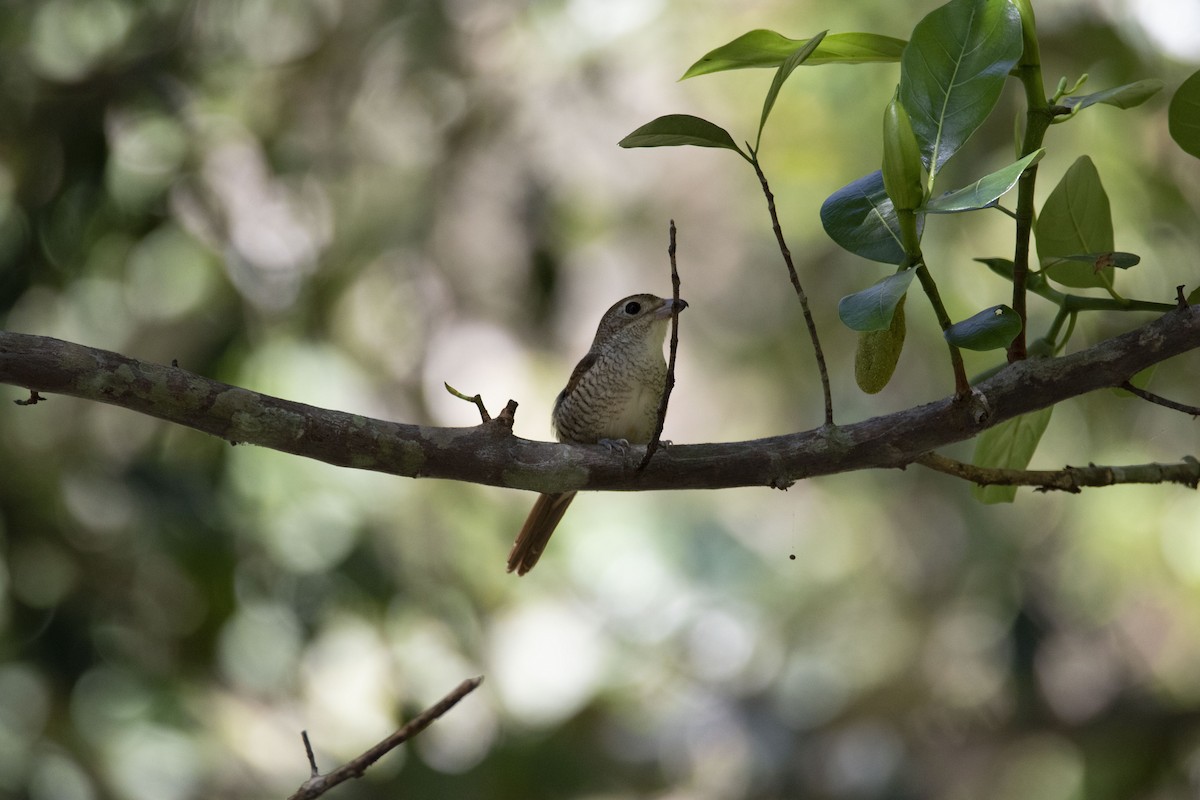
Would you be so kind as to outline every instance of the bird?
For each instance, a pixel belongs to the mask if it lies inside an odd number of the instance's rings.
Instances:
[[[673,315],[688,307],[687,301],[636,293],[613,304],[602,317],[588,353],[577,363],[564,389],[557,395],[550,419],[559,442],[582,444],[602,444],[611,450],[649,442],[655,429],[667,371],[662,351],[668,323]],[[507,571],[523,575],[536,565],[549,539],[577,493],[573,491],[539,495],[508,556]]]

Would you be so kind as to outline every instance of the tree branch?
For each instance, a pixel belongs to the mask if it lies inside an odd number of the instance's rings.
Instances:
[[[361,777],[370,766],[384,755],[419,733],[444,714],[480,685],[483,677],[465,680],[449,694],[399,729],[357,757],[324,775],[318,774],[312,749],[306,731],[302,735],[312,774],[288,800],[312,800],[322,795],[333,787],[350,779]]]
[[[1138,397],[1149,402],[1196,417],[1200,417],[1200,407],[1183,404],[1168,399],[1140,388],[1127,381],[1119,387]]]
[[[1103,388],[1118,386],[1146,367],[1200,347],[1200,305],[1172,311],[1139,328],[1070,355],[1051,359],[1028,359],[1010,365],[978,385],[969,400],[955,403],[951,397],[856,423],[743,442],[673,446],[656,456],[641,474],[634,469],[643,450],[635,446],[623,457],[596,446],[533,442],[512,435],[511,420],[498,419],[471,428],[437,428],[377,420],[337,411],[325,410],[209,380],[181,369],[140,362],[115,353],[44,337],[0,331],[0,382],[35,390],[108,403],[177,423],[232,441],[254,444],[338,465],[405,476],[441,478],[548,493],[578,490],[714,489],[756,485],[784,488],[799,479],[860,469],[904,467],[928,451],[971,437],[1001,421]],[[37,406],[16,413],[37,414]]]
[[[968,480],[980,485],[1033,486],[1043,492],[1056,490],[1077,493],[1086,487],[1097,487],[1121,484],[1143,484],[1176,483],[1196,489],[1200,481],[1200,461],[1189,455],[1177,464],[1150,464],[1119,466],[1099,466],[1091,463],[1086,467],[1067,466],[1059,470],[1023,470],[980,467],[951,459],[931,451],[919,457],[913,462],[936,471]]]

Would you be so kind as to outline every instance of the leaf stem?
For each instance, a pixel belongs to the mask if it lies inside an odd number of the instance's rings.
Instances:
[[[824,398],[825,424],[831,427],[834,423],[832,400],[829,376],[817,329],[810,309],[807,296],[801,285],[790,251],[786,243],[776,209],[774,196],[759,162],[757,150],[751,149],[749,160],[754,168],[764,194],[776,239],[788,272],[789,277],[800,303],[818,367]]]
[[[951,326],[952,322],[941,299],[937,286],[922,257],[915,268],[917,276],[923,289],[930,301],[940,326],[943,332]],[[965,372],[965,368],[959,348],[947,342],[955,378],[955,393],[956,399],[964,399],[970,395],[970,385]]]
[[[1030,272],[1027,277],[1027,290],[1069,311],[1134,311],[1167,312],[1177,308],[1176,304],[1123,298],[1119,300],[1112,298],[1097,297],[1064,293],[1052,287],[1042,272]],[[1000,265],[990,264],[989,267],[1008,280],[1013,280],[1009,264]],[[988,259],[976,259],[984,262]]]
[[[1045,336],[1045,340],[1050,344],[1056,354],[1060,348],[1058,337],[1063,325],[1071,313],[1066,307],[1061,307]]]
[[[941,298],[935,281],[924,260],[916,223],[916,212],[908,209],[896,209],[896,215],[901,237],[901,243],[905,251],[907,263],[913,265],[922,287],[930,301],[941,329],[944,331],[951,326],[952,322]],[[955,378],[956,398],[961,399],[969,395],[970,387],[959,347],[947,342]]]

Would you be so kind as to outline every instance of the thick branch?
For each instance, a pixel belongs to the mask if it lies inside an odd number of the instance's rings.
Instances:
[[[519,439],[500,420],[470,428],[436,428],[382,421],[275,398],[203,378],[178,368],[138,362],[121,355],[44,337],[0,331],[0,381],[33,390],[105,402],[184,425],[233,441],[254,444],[339,465],[412,477],[436,477],[533,491],[707,489],[754,485],[784,487],[802,478],[869,468],[903,467],[930,450],[970,438],[1001,421],[1102,388],[1118,386],[1146,367],[1200,347],[1200,306],[1172,311],[1144,326],[1071,355],[1053,359],[1031,359],[1014,363],[977,385],[970,401],[956,402],[949,398],[853,424],[743,442],[675,446],[658,454],[641,474],[635,470],[642,448],[632,447],[623,458],[598,446],[552,444]],[[8,412],[38,414],[36,406]]]
[[[1090,464],[1086,467],[1067,466],[1058,470],[1023,470],[980,467],[951,459],[933,452],[921,456],[914,462],[933,470],[968,480],[979,485],[1032,486],[1042,491],[1056,490],[1077,493],[1086,487],[1098,487],[1122,484],[1145,484],[1176,483],[1196,489],[1200,481],[1200,461],[1193,457],[1185,457],[1180,463],[1166,464],[1153,463],[1137,465],[1109,466]]]

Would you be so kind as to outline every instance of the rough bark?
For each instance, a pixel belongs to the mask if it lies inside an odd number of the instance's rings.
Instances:
[[[643,448],[616,455],[601,447],[534,442],[512,435],[511,420],[503,417],[469,428],[437,428],[385,421],[314,407],[213,381],[176,367],[140,362],[122,355],[46,337],[0,331],[0,381],[45,394],[59,394],[112,404],[196,429],[237,443],[258,445],[343,466],[411,477],[440,478],[549,493],[577,490],[712,489],[754,485],[784,487],[802,478],[869,468],[902,468],[927,451],[969,438],[1006,419],[1103,388],[1117,386],[1147,367],[1200,346],[1200,306],[1173,310],[1146,325],[1065,357],[1016,362],[977,386],[965,402],[949,398],[863,421],[750,441],[688,445],[676,444],[659,452],[642,473],[635,470]],[[8,413],[37,414],[36,407]]]

